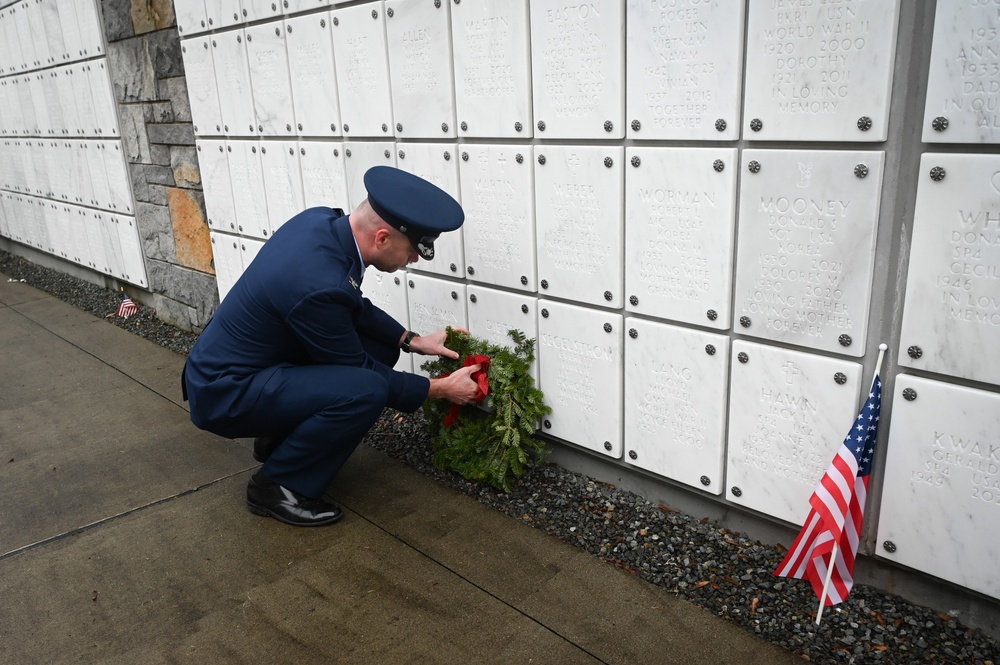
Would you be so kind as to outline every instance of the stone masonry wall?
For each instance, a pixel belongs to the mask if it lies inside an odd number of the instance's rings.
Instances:
[[[132,293],[144,303],[157,309],[159,318],[185,329],[201,331],[218,305],[218,294],[185,78],[172,0],[101,0],[109,67],[121,122],[123,143],[136,201],[136,214],[145,256],[151,293]]]

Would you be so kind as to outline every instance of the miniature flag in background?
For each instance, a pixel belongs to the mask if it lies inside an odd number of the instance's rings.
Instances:
[[[118,308],[117,315],[126,319],[138,312],[138,307],[126,294],[122,293],[122,299]]]
[[[853,587],[853,570],[862,528],[864,507],[876,442],[881,402],[881,383],[877,369],[867,399],[850,432],[845,438],[837,454],[810,499],[811,509],[802,529],[774,575],[810,580],[816,595],[822,600],[829,572],[829,587],[825,596],[825,605],[834,605],[844,601]],[[835,568],[829,571],[831,557]]]

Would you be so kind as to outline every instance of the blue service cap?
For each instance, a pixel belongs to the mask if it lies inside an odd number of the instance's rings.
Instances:
[[[419,255],[427,261],[434,258],[433,243],[441,233],[458,229],[464,221],[464,213],[458,202],[447,193],[433,184],[411,173],[389,166],[374,166],[364,174],[364,183],[368,193],[368,201],[375,212],[385,221],[406,235]]]

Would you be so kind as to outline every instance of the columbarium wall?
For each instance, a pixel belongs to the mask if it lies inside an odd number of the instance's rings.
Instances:
[[[499,342],[510,326],[538,338],[537,378],[554,412],[542,425],[556,462],[787,546],[807,514],[809,497],[850,428],[874,375],[879,343],[889,344],[881,374],[885,390],[857,578],[942,608],[1000,635],[1000,577],[991,554],[1000,522],[1000,4],[994,0],[885,1],[693,0],[391,0],[333,3],[320,0],[175,0],[175,20],[179,41],[218,291],[222,299],[271,233],[305,206],[328,205],[350,209],[364,197],[362,173],[376,163],[418,172],[456,196],[468,214],[463,230],[440,238],[436,260],[393,275],[367,272],[364,293],[417,332],[455,324]],[[141,138],[125,141],[135,192],[198,188],[161,183],[168,140],[143,152]],[[175,122],[156,114],[159,97],[130,96],[139,86],[115,87],[122,121],[142,116],[146,138]],[[146,266],[180,264],[144,231]],[[163,272],[164,297],[186,288],[172,272]],[[123,72],[156,64],[122,54]],[[174,61],[163,80],[179,79]],[[420,371],[406,356],[399,367]]]

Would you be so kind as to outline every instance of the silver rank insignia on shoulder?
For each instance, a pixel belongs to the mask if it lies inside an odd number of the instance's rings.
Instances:
[[[355,289],[359,289],[360,288],[358,283],[356,282],[352,276],[348,276],[349,281],[351,284]]]

